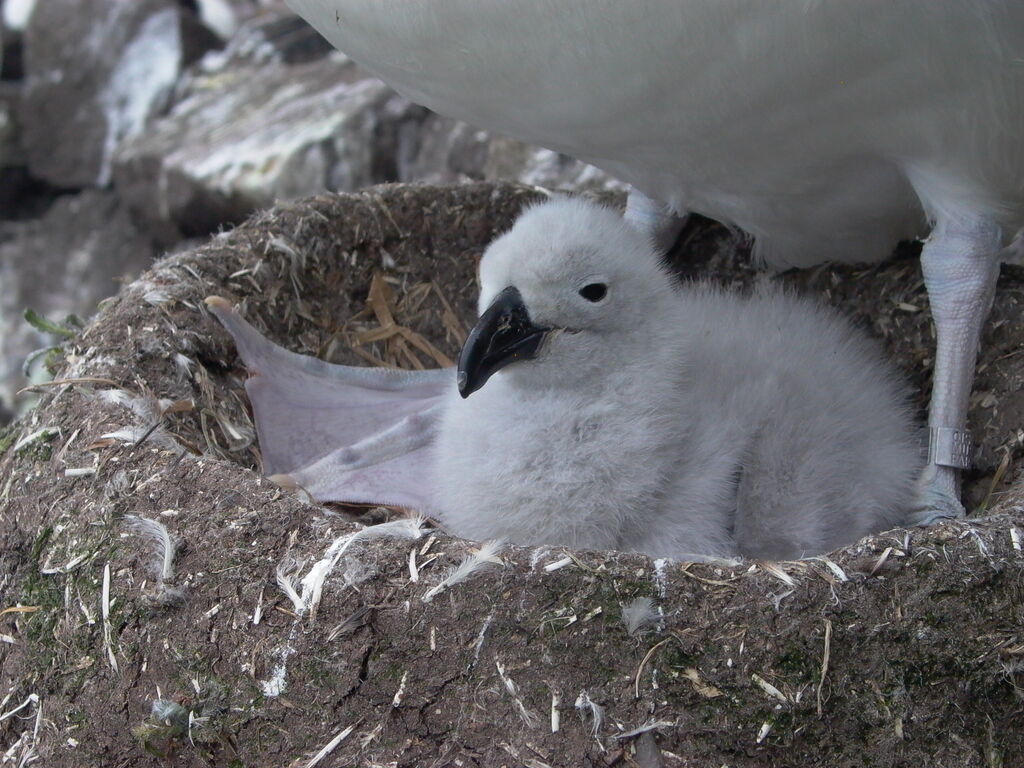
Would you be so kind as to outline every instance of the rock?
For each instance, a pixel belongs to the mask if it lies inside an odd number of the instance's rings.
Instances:
[[[23,32],[37,4],[37,0],[2,0],[2,16],[0,16],[0,21],[5,29],[18,32]]]
[[[15,85],[11,83],[0,81],[0,175],[5,167],[24,165],[19,139],[17,111],[20,103],[20,89]]]
[[[192,14],[170,0],[46,0],[31,15],[25,33],[26,86],[24,121],[29,168],[34,175],[54,185],[69,188],[106,185],[110,181],[112,155],[120,143],[142,132],[148,121],[167,107],[168,97],[185,67],[219,42]]]
[[[276,56],[258,63],[244,58],[230,60],[192,79],[186,96],[163,118],[121,147],[114,160],[114,180],[120,194],[164,243],[216,230],[278,200],[313,194],[326,190],[346,191],[397,178],[394,159],[400,137],[412,134],[426,112],[401,98],[377,80],[365,76],[352,61],[338,54],[292,67]]]
[[[133,277],[153,263],[154,251],[150,243],[139,233],[114,193],[105,191],[86,191],[79,195],[61,197],[41,219],[24,222],[6,222],[0,225],[0,401],[11,407],[14,393],[27,383],[21,368],[27,355],[59,340],[30,326],[24,319],[24,311],[29,308],[51,320],[61,322],[71,313],[85,319],[94,313],[100,300],[116,293],[120,283]]]
[[[436,184],[452,183],[468,180],[482,180],[489,152],[490,133],[453,119],[430,113],[417,132],[412,150],[398,162],[399,178],[405,182],[422,182]]]
[[[575,191],[628,191],[627,185],[595,167],[551,150],[525,144],[513,139],[495,136],[490,139],[486,163],[483,170],[484,178],[490,180],[513,179],[519,182],[558,189],[569,189]]]
[[[322,58],[334,52],[334,48],[303,19],[283,6],[273,4],[257,13],[250,10],[245,20],[231,38],[220,57],[213,55],[212,59],[221,58],[226,62],[241,59],[257,62],[275,61],[290,64],[304,63]]]
[[[21,148],[18,124],[18,107],[20,103],[20,91],[14,83],[0,81],[0,219],[11,218],[14,210],[19,204],[28,182],[24,156]]]
[[[447,183],[469,180],[506,180],[558,189],[581,191],[626,191],[628,186],[595,167],[555,152],[500,136],[452,119],[431,114],[416,137],[418,146],[414,155],[399,164],[401,181],[422,181],[430,183]]]
[[[0,0],[0,76],[5,80],[20,80],[23,76],[23,32],[36,5],[37,0]]]
[[[22,143],[22,133],[20,121],[22,101],[20,83],[0,79],[0,221],[24,220],[42,215],[52,203],[56,195],[55,191],[40,181],[31,177],[26,166],[26,158]]]
[[[231,0],[194,0],[183,3],[197,13],[201,22],[221,39],[225,41],[231,38],[237,31],[240,21],[239,12],[247,10],[242,5]],[[252,7],[248,2],[243,5]]]
[[[248,20],[267,11],[277,14],[286,13],[295,18],[299,18],[287,11],[283,0],[177,0],[183,7],[197,14],[201,22],[222,40],[227,41],[235,38],[241,26]]]

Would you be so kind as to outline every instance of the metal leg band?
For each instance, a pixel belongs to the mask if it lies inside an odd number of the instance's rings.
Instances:
[[[927,460],[929,464],[960,469],[969,469],[973,464],[975,448],[969,431],[961,429],[942,427],[930,427],[928,431],[929,436]]]

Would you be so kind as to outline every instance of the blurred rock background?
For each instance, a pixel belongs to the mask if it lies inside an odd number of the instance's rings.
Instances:
[[[442,182],[503,178],[555,188],[603,190],[622,187],[600,171],[547,150],[530,147],[436,115],[404,99],[330,47],[280,0],[0,0],[0,425],[29,402],[13,395],[31,379],[45,378],[45,350],[61,339],[59,329],[25,319],[26,309],[60,327],[86,319],[104,299],[162,255],[237,224],[260,207],[329,190],[348,191],[383,182]]]

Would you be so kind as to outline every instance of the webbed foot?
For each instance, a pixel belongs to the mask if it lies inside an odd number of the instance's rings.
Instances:
[[[966,518],[966,510],[960,500],[960,491],[959,470],[949,467],[932,466],[927,467],[918,486],[917,496],[907,518],[907,524],[911,526],[930,526],[946,520]]]

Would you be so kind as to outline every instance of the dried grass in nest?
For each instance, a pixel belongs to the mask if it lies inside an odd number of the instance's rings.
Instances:
[[[433,281],[408,285],[400,278],[378,271],[374,273],[364,309],[351,318],[334,338],[341,338],[354,353],[374,366],[423,370],[429,367],[451,367],[455,362],[411,326],[421,321],[424,301],[433,291],[442,305],[441,320],[448,340],[460,345],[465,341],[466,331],[438,284]]]

